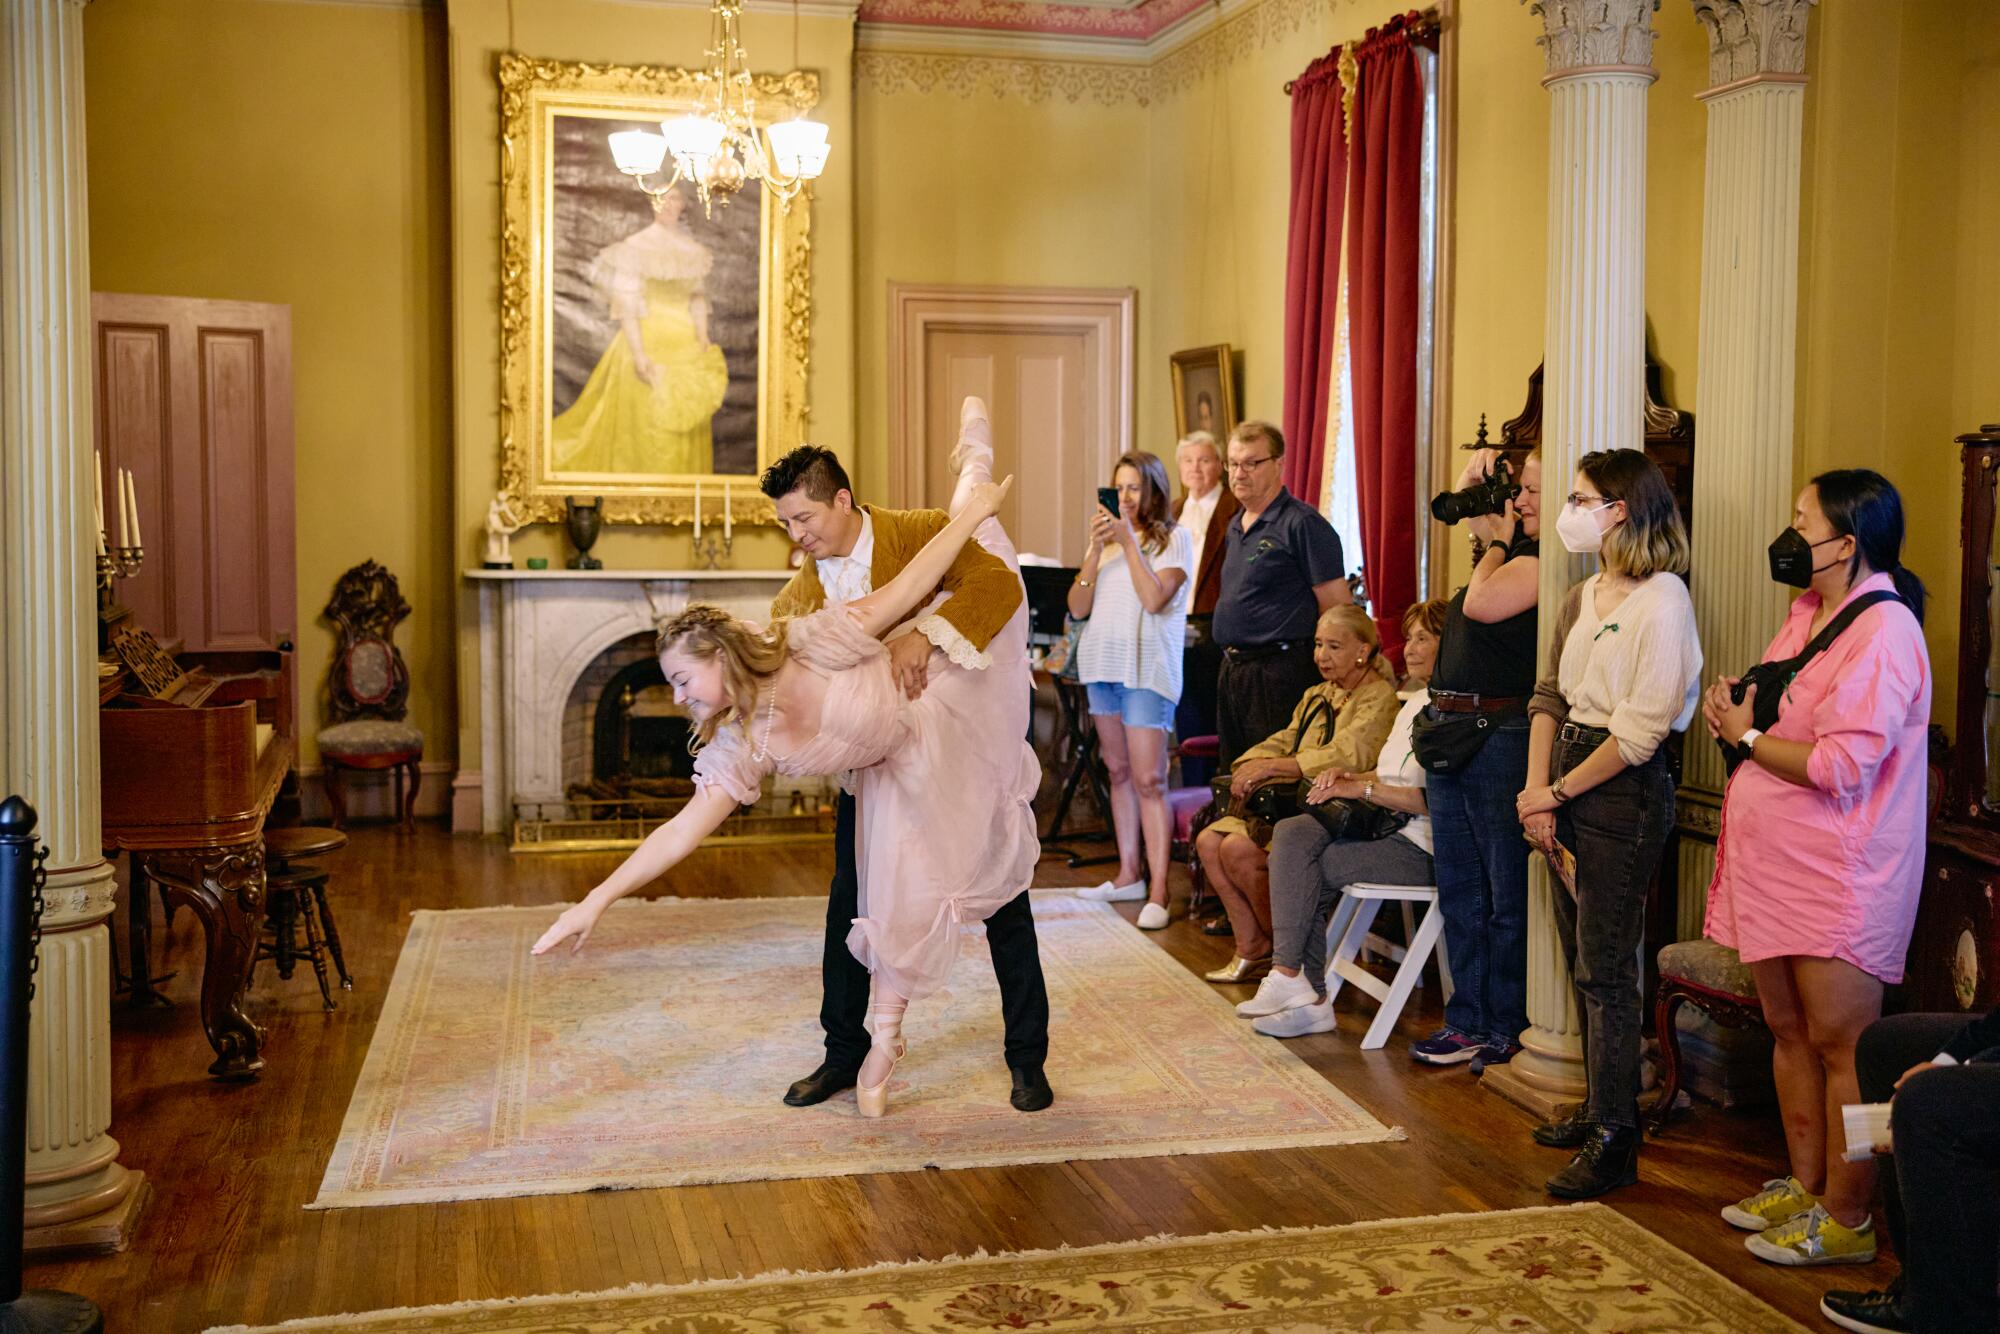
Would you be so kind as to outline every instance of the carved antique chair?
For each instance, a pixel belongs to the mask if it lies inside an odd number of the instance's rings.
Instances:
[[[346,820],[345,777],[349,772],[391,772],[402,828],[411,830],[425,740],[419,730],[406,721],[409,674],[401,654],[392,641],[395,627],[412,612],[392,574],[371,560],[349,569],[340,579],[324,614],[337,627],[338,637],[332,668],[326,683],[325,716],[334,721],[317,734],[334,828],[343,828]]]

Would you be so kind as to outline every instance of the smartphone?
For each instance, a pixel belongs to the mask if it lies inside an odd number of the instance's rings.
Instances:
[[[1098,504],[1114,516],[1118,516],[1121,512],[1119,493],[1117,487],[1098,487],[1097,492]]]

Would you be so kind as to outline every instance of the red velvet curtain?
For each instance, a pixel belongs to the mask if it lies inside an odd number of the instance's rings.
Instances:
[[[1331,382],[1339,291],[1343,216],[1348,174],[1348,152],[1342,87],[1338,72],[1338,48],[1312,63],[1292,85],[1290,196],[1285,307],[1283,430],[1288,447],[1282,464],[1285,484],[1296,497],[1318,506],[1329,423]]]
[[[1417,596],[1415,454],[1421,164],[1424,105],[1422,73],[1402,17],[1371,33],[1355,52],[1359,71],[1348,188],[1350,402],[1357,456],[1356,476],[1363,549],[1361,556],[1373,612],[1386,647],[1400,648],[1399,618]]]

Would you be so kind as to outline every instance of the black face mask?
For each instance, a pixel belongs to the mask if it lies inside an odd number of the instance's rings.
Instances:
[[[1808,587],[1814,575],[1839,563],[1837,560],[1821,567],[1814,567],[1812,553],[1817,546],[1839,541],[1843,534],[1811,544],[1794,528],[1787,527],[1768,547],[1768,553],[1771,577],[1777,582],[1791,587],[1803,589]]]

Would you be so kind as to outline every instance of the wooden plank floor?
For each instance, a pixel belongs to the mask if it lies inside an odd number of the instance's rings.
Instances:
[[[1388,1048],[1364,1054],[1357,1047],[1372,1006],[1344,1002],[1340,1031],[1295,1041],[1293,1049],[1384,1122],[1408,1129],[1407,1143],[1070,1163],[308,1212],[346,1109],[412,909],[565,902],[581,896],[616,860],[602,855],[511,856],[499,841],[452,837],[433,826],[411,836],[364,828],[332,865],[337,919],[357,985],[334,1014],[324,1014],[307,966],[285,984],[263,965],[251,1009],[269,1033],[264,1076],[247,1086],[211,1082],[193,998],[202,945],[190,914],[156,925],[156,968],[177,967],[171,1011],[113,1010],[114,1132],[125,1165],[145,1171],[155,1194],[128,1252],[31,1265],[27,1285],[71,1289],[99,1302],[113,1331],[175,1331],[398,1306],[748,1275],[779,1268],[831,1269],[968,1252],[1075,1245],[1263,1226],[1310,1225],[1551,1203],[1540,1184],[1563,1158],[1530,1143],[1526,1119],[1465,1072],[1413,1066],[1402,1047],[1435,1025],[1434,998],[1412,1007]],[[1701,1107],[1642,1158],[1642,1184],[1609,1197],[1616,1208],[1813,1328],[1822,1289],[1880,1285],[1894,1269],[1886,1258],[1870,1269],[1786,1270],[1756,1261],[1714,1211],[1783,1168],[1774,1113],[1729,1114]],[[661,885],[666,894],[732,896],[823,893],[831,849],[700,853]],[[1179,921],[1154,939],[1193,970],[1225,961],[1230,946]],[[1047,859],[1038,884],[1094,883],[1100,875]],[[797,1054],[800,1075],[818,1061],[814,1049]],[[661,979],[664,987],[704,985],[691,977]],[[770,1089],[773,1118],[789,1114]]]

